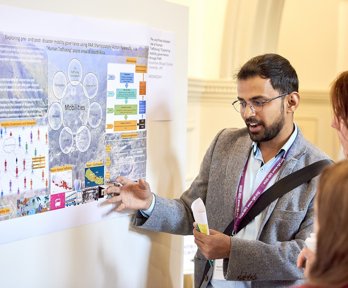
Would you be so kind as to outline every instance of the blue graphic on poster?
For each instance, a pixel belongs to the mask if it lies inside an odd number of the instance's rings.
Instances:
[[[104,183],[104,166],[95,166],[93,167],[86,167],[85,170],[85,187],[92,187],[96,186],[101,185]]]

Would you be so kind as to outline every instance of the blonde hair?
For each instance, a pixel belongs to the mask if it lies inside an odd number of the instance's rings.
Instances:
[[[338,287],[348,283],[348,160],[344,160],[325,169],[320,177],[316,202],[316,206],[318,225],[316,258],[309,272],[309,279],[310,283],[321,286]]]

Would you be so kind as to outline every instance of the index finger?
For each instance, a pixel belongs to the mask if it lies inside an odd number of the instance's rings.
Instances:
[[[117,182],[123,185],[126,185],[130,183],[134,183],[133,181],[126,177],[122,176],[118,176],[116,179],[116,183]]]

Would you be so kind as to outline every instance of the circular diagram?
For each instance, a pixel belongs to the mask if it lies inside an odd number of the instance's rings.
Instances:
[[[54,75],[53,82],[53,90],[54,94],[58,99],[62,99],[64,95],[65,90],[67,85],[67,80],[65,74],[62,72],[58,72]]]
[[[75,59],[72,59],[69,64],[68,69],[68,78],[72,85],[77,85],[81,82],[82,76],[82,66],[79,60]]]
[[[90,105],[89,118],[89,123],[92,128],[95,128],[99,126],[101,122],[102,118],[102,109],[99,103],[95,102],[94,102]]]
[[[78,150],[82,152],[83,152],[87,151],[90,145],[91,141],[91,134],[88,128],[84,126],[82,128],[81,126],[76,135],[76,145]]]
[[[75,144],[78,151],[83,152],[87,151],[91,144],[91,133],[90,129],[95,129],[102,123],[103,111],[101,105],[97,102],[91,102],[93,98],[97,95],[99,87],[98,79],[96,75],[90,72],[83,76],[83,68],[79,59],[72,59],[69,63],[67,70],[67,75],[61,71],[54,74],[53,81],[53,93],[58,101],[51,104],[48,113],[48,118],[49,126],[54,130],[62,129],[59,134],[59,146],[62,152],[66,154],[71,152]]]
[[[61,106],[57,101],[50,106],[48,113],[48,121],[50,126],[53,130],[57,130],[61,127],[62,123],[63,112]]]
[[[60,148],[63,153],[68,154],[71,150],[73,146],[73,134],[70,128],[66,127],[64,127],[61,132],[59,136],[59,142]]]
[[[91,99],[95,97],[98,91],[98,81],[96,75],[92,73],[89,73],[84,77],[83,86],[85,89],[87,97]]]

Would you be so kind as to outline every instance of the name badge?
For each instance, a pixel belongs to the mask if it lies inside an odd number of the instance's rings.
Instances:
[[[213,279],[216,280],[225,280],[223,272],[223,259],[215,259],[214,262],[214,268]]]

